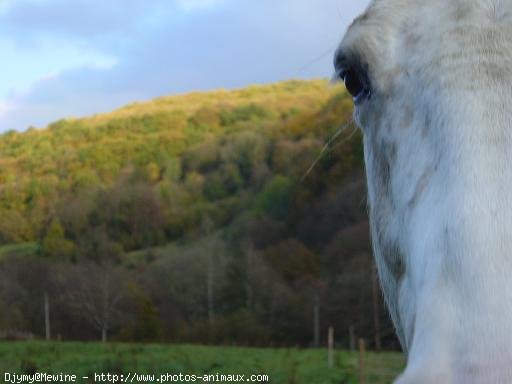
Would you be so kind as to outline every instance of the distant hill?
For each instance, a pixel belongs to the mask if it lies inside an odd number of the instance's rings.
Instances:
[[[134,171],[146,173],[152,184],[167,183],[170,179],[185,181],[186,177],[205,176],[204,169],[215,164],[207,164],[211,159],[201,157],[218,156],[214,148],[220,141],[260,139],[269,143],[283,140],[302,141],[310,155],[301,152],[302,162],[294,171],[294,177],[305,171],[324,141],[335,129],[337,123],[348,119],[350,112],[350,102],[338,87],[329,87],[325,81],[290,81],[272,85],[251,87],[234,91],[220,91],[159,98],[149,102],[131,104],[114,112],[81,119],[60,120],[41,130],[31,129],[24,133],[10,132],[0,136],[0,243],[36,241],[58,209],[59,201],[65,196],[85,190],[111,187],[125,174]],[[284,150],[292,150],[290,143],[286,142]],[[296,165],[298,159],[288,159]],[[336,106],[332,100],[341,100]],[[9,222],[1,223],[3,218]]]
[[[134,299],[123,308],[132,323],[112,326],[117,337],[128,340],[157,339],[222,342],[309,344],[313,338],[313,307],[317,306],[321,317],[319,328],[335,323],[342,329],[357,324],[360,334],[372,337],[371,260],[367,226],[361,133],[349,123],[306,178],[302,179],[328,140],[346,123],[351,121],[352,99],[342,88],[317,80],[285,82],[230,91],[219,91],[160,98],[144,103],[135,103],[110,113],[79,119],[60,120],[41,130],[31,129],[24,133],[10,132],[0,136],[0,263],[0,276],[12,290],[0,293],[0,306],[14,305],[16,310],[0,316],[0,328],[20,323],[33,332],[43,329],[38,316],[27,315],[40,305],[40,290],[53,289],[60,302],[55,321],[63,337],[90,338],[92,325],[82,318],[69,318],[68,306],[86,299],[70,299],[61,292],[73,292],[79,282],[91,290],[104,284],[95,280],[104,275],[91,268],[116,268],[119,281],[131,280],[131,288],[121,296]],[[43,265],[58,266],[63,270],[45,275],[49,278],[29,285]],[[380,323],[390,325],[383,310]],[[392,331],[385,335],[393,343]]]

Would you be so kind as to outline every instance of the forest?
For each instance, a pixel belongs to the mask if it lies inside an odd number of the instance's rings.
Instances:
[[[370,348],[397,349],[398,345],[378,287],[373,264],[368,229],[362,135],[352,123],[352,99],[342,88],[321,80],[285,82],[230,91],[223,90],[159,98],[151,101],[131,104],[116,111],[84,118],[60,120],[43,129],[30,128],[23,132],[10,131],[0,136],[0,338],[46,337],[56,340],[86,340],[191,343],[250,346],[323,346],[328,327],[334,327],[336,343],[347,349],[357,336],[366,339]],[[339,131],[337,139],[321,154],[323,146]]]

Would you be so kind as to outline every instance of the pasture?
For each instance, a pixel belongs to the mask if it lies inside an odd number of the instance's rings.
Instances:
[[[358,353],[336,351],[333,368],[327,368],[327,355],[325,350],[315,349],[262,349],[231,347],[217,347],[182,345],[144,344],[110,344],[67,342],[32,342],[0,342],[0,380],[4,380],[5,373],[32,374],[36,372],[52,374],[66,373],[76,375],[80,378],[84,376],[92,377],[94,373],[129,374],[150,374],[158,377],[165,373],[202,375],[206,374],[245,375],[245,380],[252,375],[268,375],[270,383],[283,384],[325,384],[358,383]],[[367,353],[365,361],[366,371],[366,383],[379,384],[390,383],[404,366],[404,357],[398,353]],[[80,379],[76,382],[88,383],[93,381]]]

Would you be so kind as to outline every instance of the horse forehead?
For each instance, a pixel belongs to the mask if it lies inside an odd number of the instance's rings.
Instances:
[[[386,17],[393,18],[397,15],[407,15],[411,16],[419,12],[424,18],[429,11],[434,12],[437,16],[436,21],[444,20],[440,17],[447,14],[450,10],[450,15],[455,17],[455,19],[468,16],[473,12],[483,11],[484,13],[489,12],[490,17],[494,13],[499,16],[512,10],[512,3],[508,0],[432,0],[428,1],[412,0],[372,0],[364,13],[354,20],[354,24],[368,20],[374,17]]]
[[[363,14],[354,20],[341,43],[340,50],[362,62],[368,67],[370,77],[376,90],[388,90],[395,80],[408,74],[417,79],[417,75],[424,79],[441,76],[440,83],[446,82],[448,86],[475,86],[474,75],[482,81],[501,82],[512,77],[511,63],[512,59],[512,1],[496,0],[374,0]],[[401,84],[410,84],[406,81]]]
[[[389,44],[391,39],[410,42],[422,36],[431,38],[435,35],[443,35],[445,31],[464,24],[473,22],[480,23],[488,28],[500,30],[507,24],[512,24],[512,2],[505,0],[431,0],[427,1],[411,0],[373,0],[364,13],[357,17],[349,27],[344,40],[366,40],[366,47]],[[442,40],[437,43],[442,47],[446,40]],[[415,37],[406,33],[415,31]],[[405,34],[408,39],[403,39]]]

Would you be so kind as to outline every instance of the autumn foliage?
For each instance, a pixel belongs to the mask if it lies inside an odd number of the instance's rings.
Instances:
[[[355,326],[359,335],[372,339],[371,260],[367,226],[361,134],[350,124],[304,180],[305,173],[318,156],[326,141],[345,123],[351,121],[351,98],[340,88],[319,80],[286,82],[231,91],[221,91],[160,98],[149,102],[133,104],[111,113],[80,119],[62,119],[41,130],[31,128],[22,133],[8,131],[0,139],[0,329],[17,328],[43,336],[42,292],[49,292],[52,311],[52,333],[68,339],[89,339],[103,337],[125,340],[164,340],[264,345],[311,345],[314,331],[313,307],[319,306],[321,332],[334,324],[340,342],[345,342],[348,326]],[[381,311],[383,327],[390,327],[385,311]],[[91,287],[89,297],[80,291],[81,287]],[[388,346],[394,346],[394,339],[389,331]]]

